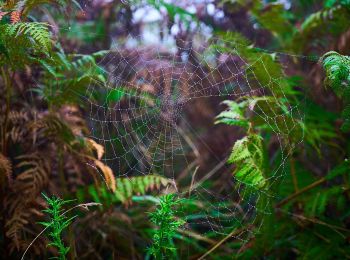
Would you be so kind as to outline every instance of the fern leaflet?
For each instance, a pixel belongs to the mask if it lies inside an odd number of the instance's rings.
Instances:
[[[26,35],[31,37],[38,47],[44,48],[46,52],[50,49],[51,43],[50,33],[48,29],[48,25],[47,23],[35,22],[29,22],[31,23],[23,22],[19,22],[14,24],[10,25],[7,26],[7,31],[6,29],[7,34],[11,37],[16,37],[20,35]]]
[[[230,156],[227,163],[236,163],[236,168],[234,172],[234,175],[237,180],[251,186],[255,188],[261,188],[265,186],[266,182],[263,169],[264,159],[263,149],[262,142],[262,137],[255,134],[251,134],[237,141],[234,145]]]
[[[343,98],[345,107],[342,113],[342,115],[344,122],[342,126],[343,131],[350,131],[350,57],[341,55],[336,52],[332,51],[325,54],[322,59],[322,63],[327,75],[326,80],[326,84],[331,87],[340,98]]]

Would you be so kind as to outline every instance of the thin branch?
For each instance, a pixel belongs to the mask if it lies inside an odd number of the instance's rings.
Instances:
[[[285,213],[301,220],[308,221],[312,223],[322,225],[327,227],[331,229],[345,239],[346,237],[341,233],[339,231],[347,232],[350,233],[350,230],[345,228],[330,224],[315,218],[309,218],[303,215],[291,213],[289,212],[284,212],[283,210],[277,209],[280,212]]]
[[[277,203],[275,207],[278,208],[279,208],[295,198],[308,191],[313,188],[318,186],[323,183],[327,180],[326,178],[322,178],[317,181],[299,190],[293,194],[279,202],[280,203]]]
[[[202,185],[203,182],[210,178],[222,167],[226,164],[227,158],[226,158],[220,162],[209,172],[201,179],[194,185],[193,184],[192,190],[195,189],[201,185]]]
[[[197,166],[194,171],[192,175],[191,184],[189,190],[189,198],[191,195],[191,193],[195,178],[195,176],[199,168],[199,166]]]
[[[199,258],[198,259],[198,260],[202,260],[210,254],[219,247],[230,238],[239,234],[243,232],[246,228],[242,228],[240,229],[235,229],[231,232],[225,237],[221,240],[214,246],[208,251]]]
[[[189,237],[196,239],[196,240],[205,242],[212,245],[216,245],[217,243],[218,242],[214,240],[197,233],[190,230],[185,230],[179,229],[178,232]],[[224,250],[229,253],[232,253],[232,249],[223,246],[223,250]]]

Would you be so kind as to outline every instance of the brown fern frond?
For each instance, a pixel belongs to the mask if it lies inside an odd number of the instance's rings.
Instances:
[[[27,202],[23,201],[24,197],[25,196],[21,196],[21,193],[12,193],[7,199],[5,203],[6,208],[8,211],[5,225],[6,235],[10,240],[11,250],[19,250],[24,248],[24,244],[28,244],[25,242],[28,235],[29,229],[24,228],[32,223],[33,223],[33,219],[37,219],[43,215],[40,209],[42,205],[36,201],[31,201]]]
[[[10,0],[6,1],[2,1],[4,2],[2,5],[3,8],[7,10],[12,9],[14,9],[18,1],[14,0]]]
[[[31,244],[32,240],[36,237],[33,234],[32,238],[22,239],[20,237],[16,244],[14,243],[10,243],[9,246],[9,251],[11,254],[15,251],[17,251],[24,252],[30,244],[30,251],[31,252],[27,252],[27,259],[37,259],[39,255],[41,255],[48,251],[46,238],[45,237],[41,237],[37,238],[34,244]],[[28,256],[32,255],[32,257]]]
[[[24,121],[28,121],[29,120],[29,116],[27,111],[23,110],[18,111],[14,110],[13,110],[9,112],[9,119],[14,123],[19,123]]]
[[[30,123],[31,119],[30,112],[23,110],[15,111],[17,110],[13,110],[9,112],[8,117],[9,123],[8,132],[6,133],[6,137],[14,143],[18,143],[23,141],[27,141],[26,136],[29,130],[28,125]]]
[[[115,192],[116,188],[116,182],[115,178],[113,174],[113,172],[110,167],[104,164],[100,161],[99,160],[95,160],[94,163],[101,171],[103,173],[104,181],[105,181],[107,186],[111,191]]]
[[[0,154],[0,174],[6,176],[9,182],[13,181],[12,180],[12,165],[9,158],[8,158],[1,153]]]
[[[49,166],[48,161],[41,157],[37,154],[31,154],[27,155],[24,155],[16,157],[22,161],[16,165],[16,169],[17,167],[25,170],[19,174],[16,178],[13,187],[14,190],[21,190],[25,195],[29,197],[34,198],[40,193],[47,184],[49,179]]]
[[[59,117],[71,128],[72,132],[76,135],[83,135],[83,134],[88,132],[88,128],[87,128],[85,120],[82,117],[79,109],[77,106],[69,105],[65,105],[60,108],[59,113]]]
[[[97,159],[100,160],[101,160],[104,153],[104,147],[101,145],[97,143],[92,139],[88,138],[86,138],[86,141],[89,149],[90,148],[91,150],[95,150],[97,154]]]
[[[70,127],[57,116],[53,114],[48,114],[50,115],[45,116],[41,119],[34,123],[33,122],[32,128],[43,134],[46,138],[51,138],[59,142],[69,145],[73,144],[74,140],[75,140],[75,136]]]

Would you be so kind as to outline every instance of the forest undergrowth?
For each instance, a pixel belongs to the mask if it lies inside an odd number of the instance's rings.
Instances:
[[[0,104],[1,252],[1,259],[167,259],[350,259],[350,138],[350,0],[300,1],[220,0],[207,2],[147,0],[127,1],[10,0],[0,2]]]

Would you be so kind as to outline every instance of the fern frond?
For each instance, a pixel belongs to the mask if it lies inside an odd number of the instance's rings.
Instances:
[[[50,174],[48,162],[37,154],[31,154],[19,156],[16,158],[22,161],[16,165],[16,168],[24,169],[16,178],[13,187],[16,190],[21,190],[29,198],[35,198],[43,189],[47,185],[49,178],[49,174]]]
[[[306,201],[305,207],[306,215],[311,216],[318,216],[324,214],[326,207],[332,200],[332,199],[341,197],[341,194],[345,191],[339,186],[335,186],[330,188],[329,188],[316,193],[316,192],[310,196],[307,196]]]
[[[31,128],[42,131],[44,135],[48,138],[53,138],[58,141],[70,146],[73,145],[76,140],[76,138],[71,128],[62,120],[57,116],[53,114],[49,114],[33,124]]]
[[[252,134],[235,142],[232,151],[227,163],[235,164],[236,168],[234,172],[234,176],[237,180],[255,188],[262,188],[266,185],[266,180],[264,176],[264,157],[262,143],[262,137],[256,134]]]
[[[37,22],[29,22],[31,23],[23,22],[19,22],[9,26],[8,25],[7,32],[9,36],[16,37],[21,34],[29,36],[32,38],[38,48],[44,48],[46,52],[50,49],[51,45],[51,40],[50,33],[48,29],[49,24],[45,23]]]
[[[322,58],[322,64],[326,71],[327,75],[326,80],[326,84],[332,87],[332,88],[339,96],[343,96],[346,92],[346,88],[350,86],[350,56],[344,56],[334,51],[332,51],[325,54]]]
[[[31,115],[31,111],[26,110],[26,112],[24,109],[18,111],[14,110],[10,111],[8,117],[10,125],[9,131],[6,134],[7,138],[13,142],[14,143],[24,142],[26,136],[30,130],[29,131],[28,126],[32,120]],[[0,123],[1,121],[1,115],[0,117]]]
[[[102,50],[88,55],[74,55],[74,56],[79,58],[73,62],[72,63],[73,67],[78,70],[83,67],[90,66],[96,66],[96,60],[108,54],[110,52],[106,50]]]
[[[247,103],[248,102],[242,102],[238,103],[234,101],[231,101],[227,100],[222,103],[228,106],[228,109],[220,113],[216,118],[215,124],[222,123],[229,125],[233,125],[242,127],[247,128],[249,127],[249,121],[246,119],[244,114]]]
[[[225,33],[220,36],[226,41],[222,42],[218,41],[218,43],[212,46],[215,50],[219,50],[230,54],[234,56],[237,56],[244,61],[244,65],[246,73],[245,77],[246,83],[251,87],[263,87],[271,91],[274,96],[278,98],[287,95],[291,92],[291,88],[287,80],[282,67],[280,63],[277,62],[275,54],[267,53],[259,48],[255,48],[251,42],[242,35],[238,33]]]
[[[307,35],[319,29],[324,30],[324,27],[332,27],[337,31],[343,31],[347,29],[349,24],[350,11],[349,7],[349,3],[345,1],[341,1],[337,4],[332,5],[327,8],[311,14],[306,19],[301,26],[301,33]]]
[[[346,131],[350,130],[350,56],[344,56],[336,52],[332,51],[327,53],[323,56],[321,60],[324,68],[326,72],[326,78],[325,83],[332,88],[332,90],[336,93],[338,97],[342,98],[344,102],[344,109],[342,115],[344,122],[342,126],[342,130]]]
[[[107,186],[112,192],[116,192],[116,182],[115,177],[111,168],[108,166],[104,164],[100,161],[99,160],[95,160],[95,165],[100,169],[103,174],[104,180]]]
[[[151,175],[144,176],[139,176],[127,178],[115,178],[116,187],[114,193],[109,192],[102,187],[97,189],[96,186],[89,186],[88,190],[94,201],[99,203],[103,202],[108,204],[115,203],[122,203],[126,205],[130,203],[132,197],[136,195],[144,195],[150,191],[158,190],[169,185],[173,185],[173,181],[158,175]],[[84,193],[80,193],[81,200],[82,202],[85,200]],[[82,190],[79,192],[83,192]]]
[[[7,196],[5,201],[6,215],[7,215],[5,223],[6,236],[10,239],[11,243],[11,248],[19,250],[20,249],[24,249],[28,243],[26,243],[27,236],[25,226],[31,223],[34,218],[40,217],[43,215],[40,211],[41,204],[36,201],[27,200],[26,195],[22,194],[20,190],[14,193]]]
[[[13,181],[12,180],[12,165],[9,159],[1,153],[0,154],[0,174],[6,176],[9,182]]]
[[[51,105],[73,104],[80,103],[79,96],[83,96],[86,91],[86,88],[91,85],[104,86],[106,82],[106,78],[104,70],[97,63],[97,59],[101,57],[107,53],[107,51],[102,51],[89,55],[67,55],[63,51],[59,52],[53,52],[49,60],[36,59],[37,62],[43,66],[46,72],[43,78],[43,83],[41,87],[34,89],[37,92]]]
[[[10,16],[10,20],[12,24],[15,24],[20,22],[21,20],[21,12],[16,10],[17,11],[13,11]]]
[[[134,195],[144,195],[148,191],[154,190],[154,189],[158,190],[162,187],[173,184],[172,180],[156,175],[149,175],[145,176],[142,176],[126,178],[117,178],[116,183],[117,187],[115,193],[116,198],[124,203],[128,201]]]
[[[291,37],[289,36],[294,32],[292,24],[288,20],[285,14],[285,10],[283,4],[275,2],[273,3],[265,3],[259,0],[252,0],[248,1],[242,0],[237,0],[232,2],[236,2],[239,6],[249,10],[252,15],[262,27],[268,30],[273,33],[276,38],[281,38],[281,42],[285,41],[287,37]]]
[[[101,160],[104,153],[104,147],[101,145],[97,143],[92,139],[88,138],[86,138],[87,145],[91,150],[95,150],[97,154],[97,159],[100,160]]]

